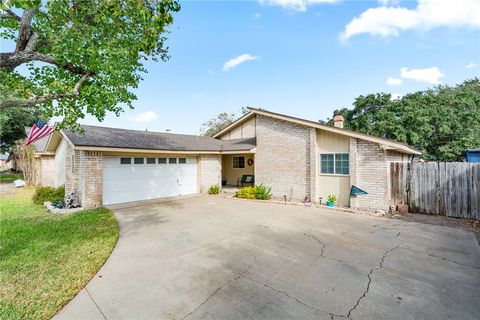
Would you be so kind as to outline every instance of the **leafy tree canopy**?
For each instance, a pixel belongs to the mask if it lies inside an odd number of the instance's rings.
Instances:
[[[11,151],[11,149],[15,144],[16,141],[20,139],[26,138],[26,134],[25,129],[26,126],[32,126],[35,119],[34,115],[28,109],[16,108],[8,108],[0,110],[0,150],[2,153],[6,151]]]
[[[342,108],[334,111],[334,114],[342,114],[345,119],[345,128],[403,142],[422,150],[424,159],[442,161],[456,161],[466,148],[480,148],[480,80],[476,78],[453,87],[447,86],[438,86],[432,89],[408,94],[398,99],[393,99],[390,94],[382,93],[360,96],[355,100],[353,109]],[[332,118],[323,123],[333,123]]]
[[[33,108],[47,118],[60,115],[64,119],[61,126],[75,127],[78,120],[84,118],[86,114],[91,114],[101,121],[109,111],[118,115],[126,107],[132,108],[132,101],[137,99],[131,90],[137,87],[145,71],[144,62],[149,59],[166,61],[169,56],[165,45],[167,28],[173,21],[173,13],[181,10],[178,0],[121,0],[107,1],[85,0],[61,0],[51,1],[29,0],[7,0],[0,3],[0,38],[16,41],[14,51],[0,53],[0,109],[13,108]],[[26,66],[28,72],[17,72],[19,66]]]

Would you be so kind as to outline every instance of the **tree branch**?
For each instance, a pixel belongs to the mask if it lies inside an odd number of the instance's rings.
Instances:
[[[36,52],[26,52],[22,51],[20,52],[16,52],[0,53],[0,68],[9,71],[11,71],[17,67],[25,63],[33,61],[39,61],[55,65],[73,73],[83,75],[89,72],[80,67],[75,66],[71,63],[66,63],[64,64],[60,63],[52,56]],[[94,73],[90,71],[90,75],[94,75]]]
[[[51,94],[40,96],[35,97],[27,100],[14,99],[4,100],[0,101],[0,109],[13,108],[11,107],[27,108],[32,107],[36,105],[55,100],[64,99],[75,99],[80,97],[80,90],[82,85],[88,78],[92,76],[93,73],[87,72],[80,78],[73,88],[72,93],[60,94]]]
[[[20,17],[11,10],[9,9],[7,9],[2,11],[6,12],[0,15],[0,19],[14,19],[20,22],[21,21],[21,17]]]
[[[37,8],[33,8],[35,9],[29,9],[24,11],[23,15],[20,21],[20,24],[18,36],[16,44],[16,48],[15,50],[16,52],[25,50],[25,48],[27,45],[31,37],[34,33],[31,26],[32,21],[34,17],[37,12]]]

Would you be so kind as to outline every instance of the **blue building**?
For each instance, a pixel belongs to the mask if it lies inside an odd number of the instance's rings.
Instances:
[[[476,163],[480,163],[480,149],[468,149],[466,150],[465,151],[465,157],[467,162]]]

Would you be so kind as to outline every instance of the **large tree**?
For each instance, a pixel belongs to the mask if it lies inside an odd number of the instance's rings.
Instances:
[[[408,94],[399,99],[392,99],[390,94],[383,93],[360,96],[355,100],[353,109],[344,108],[335,110],[334,114],[342,114],[345,119],[345,127],[354,130],[404,142],[417,148],[423,152],[422,157],[429,160],[448,161],[456,161],[466,148],[480,148],[480,79],[472,79],[454,87],[446,86],[440,86],[427,90]],[[331,118],[326,123],[332,123]]]
[[[0,110],[0,152],[10,151],[15,144],[17,140],[21,139],[26,138],[26,134],[25,127],[33,125],[35,118],[34,114],[27,109],[19,108],[8,108]]]
[[[2,2],[0,18],[1,38],[13,40],[15,46],[8,52],[0,52],[0,108],[33,108],[48,118],[54,116],[60,116],[64,119],[61,125],[72,127],[88,113],[102,121],[108,111],[118,115],[126,106],[132,108],[132,101],[136,99],[132,91],[142,79],[142,73],[147,72],[144,66],[145,60],[165,60],[169,58],[165,43],[168,26],[173,23],[173,13],[179,11],[180,6],[177,0],[115,0],[109,1],[87,0],[57,0],[53,1],[27,0],[8,0]],[[26,66],[19,72],[20,66]]]

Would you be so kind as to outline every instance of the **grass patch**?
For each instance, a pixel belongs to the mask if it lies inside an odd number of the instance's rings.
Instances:
[[[18,174],[0,174],[0,182],[5,183],[12,182],[18,179],[23,179],[23,175],[20,173],[16,173]]]
[[[102,208],[66,215],[55,215],[47,212],[42,206],[33,204],[31,199],[35,188],[26,188],[16,191],[13,195],[3,196],[0,202],[0,319],[49,319],[76,295],[78,291],[83,288],[103,264],[111,252],[118,238],[118,226],[115,218],[109,210]]]

